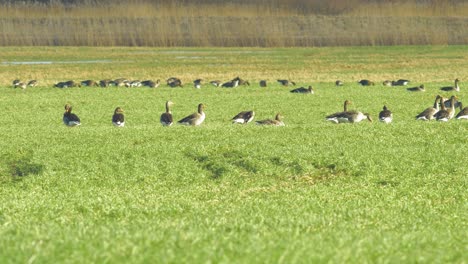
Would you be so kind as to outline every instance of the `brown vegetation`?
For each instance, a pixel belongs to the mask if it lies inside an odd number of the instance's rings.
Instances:
[[[255,1],[239,0],[224,2],[209,0],[187,1],[147,1],[143,0],[123,1],[94,1],[84,0],[71,4],[59,1],[12,2],[0,4],[0,45],[70,45],[93,46],[287,46],[388,45],[429,44],[468,44],[468,3],[455,0],[435,1],[417,1],[341,0],[320,1],[316,0],[259,0]]]

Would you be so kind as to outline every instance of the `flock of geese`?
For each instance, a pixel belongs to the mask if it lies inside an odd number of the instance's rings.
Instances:
[[[425,109],[415,117],[416,119],[425,121],[434,120],[446,122],[454,118],[459,119],[468,119],[468,107],[464,107],[455,95],[448,98],[437,95],[433,105]],[[142,81],[138,80],[130,80],[123,78],[113,80],[109,79],[97,81],[91,80],[85,80],[80,82],[76,82],[72,80],[56,83],[53,87],[62,88],[67,88],[87,86],[104,87],[112,86],[121,87],[145,87],[156,88],[160,86],[161,82],[160,80],[153,81],[149,80]],[[370,114],[348,109],[351,102],[347,99],[344,103],[343,111],[337,112],[326,116],[326,120],[335,123],[357,123],[364,120],[373,121]],[[202,124],[206,117],[204,111],[205,105],[201,103],[198,106],[198,111],[183,118],[176,123],[191,126],[198,126]],[[213,86],[225,88],[234,88],[241,85],[249,85],[251,84],[247,81],[237,77],[229,81],[223,82],[216,80],[208,82]],[[79,117],[72,112],[72,105],[66,104],[63,119],[64,124],[68,126],[79,126],[81,123]],[[232,123],[246,124],[254,120],[255,114],[253,110],[243,111],[232,118]],[[168,100],[165,105],[166,111],[160,115],[160,123],[164,126],[171,126],[174,122],[170,108],[174,103]],[[117,107],[112,118],[112,124],[118,127],[123,127],[125,123],[124,111],[121,107]],[[274,119],[270,119],[255,121],[259,125],[284,126],[283,117],[280,113],[277,113]],[[391,123],[393,119],[393,113],[384,105],[382,110],[379,114],[379,121],[386,123]],[[38,80],[31,80],[25,83],[17,79],[12,82],[14,88],[19,88],[26,89],[27,86],[33,87],[38,85]],[[386,80],[381,84],[384,86],[405,86],[409,84],[410,80],[400,79],[395,81]],[[174,88],[183,86],[182,80],[176,77],[172,77],[166,80],[167,86]],[[439,88],[441,91],[454,92],[460,92],[459,79],[455,79],[454,86],[447,86]],[[307,86],[309,88],[301,87],[290,90],[291,93],[314,94],[314,90],[312,86]],[[292,86],[297,84],[294,81],[283,79],[278,79],[277,82],[283,86]],[[406,89],[411,92],[425,92],[424,84],[419,86]],[[357,82],[363,86],[372,86],[376,84],[372,81],[364,79]],[[203,79],[197,79],[193,81],[193,87],[197,89],[201,88],[203,83]],[[268,87],[267,80],[259,80],[260,87]],[[336,80],[336,86],[343,86],[344,84],[341,80]],[[460,112],[455,116],[456,108],[460,108]]]

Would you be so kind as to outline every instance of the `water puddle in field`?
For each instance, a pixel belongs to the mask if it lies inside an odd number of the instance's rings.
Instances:
[[[1,62],[1,64],[6,65],[40,65],[59,64],[90,64],[105,63],[109,63],[114,62],[111,60],[78,60],[74,61],[5,61]]]

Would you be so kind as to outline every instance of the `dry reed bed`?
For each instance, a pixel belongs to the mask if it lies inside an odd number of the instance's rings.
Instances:
[[[383,3],[372,3],[360,4],[358,0],[347,3],[339,0],[331,1],[325,7],[318,1],[283,1],[278,0],[270,3],[259,1],[255,1],[249,4],[232,2],[221,5],[206,3],[161,3],[157,4],[141,1],[103,5],[87,3],[72,6],[58,3],[50,4],[4,4],[0,9],[0,45],[27,45],[132,46],[259,46],[263,47],[284,46],[326,46],[349,45],[401,45],[464,44],[468,43],[468,17],[462,14],[468,13],[468,4],[461,2],[440,1],[425,6],[415,2]]]

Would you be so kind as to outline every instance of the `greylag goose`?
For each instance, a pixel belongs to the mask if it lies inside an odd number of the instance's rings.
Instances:
[[[239,113],[235,116],[232,118],[232,122],[235,123],[242,124],[246,124],[250,122],[254,119],[255,114],[254,111],[250,110],[251,111],[243,111]]]
[[[257,125],[262,125],[279,126],[285,126],[284,122],[282,120],[283,116],[279,113],[277,113],[275,117],[275,119],[268,119],[257,121],[256,122]]]
[[[164,126],[171,126],[173,123],[173,117],[170,108],[174,103],[171,101],[166,101],[165,105],[166,111],[167,112],[162,113],[160,117],[160,123]]]
[[[310,86],[307,88],[302,87],[294,89],[289,92],[293,93],[301,93],[310,94],[314,94],[314,90],[313,90],[312,86]]]
[[[384,104],[383,109],[379,114],[379,120],[382,122],[387,123],[391,123],[393,118],[393,114]]]
[[[447,91],[455,91],[459,92],[460,90],[459,84],[459,80],[458,78],[454,80],[455,84],[456,85],[452,86],[444,87],[440,88],[440,90]]]
[[[124,127],[125,123],[125,120],[123,112],[124,112],[122,108],[121,107],[117,107],[114,112],[114,113],[112,117],[112,124],[117,127]]]
[[[433,107],[426,108],[426,109],[416,116],[416,119],[419,120],[428,121],[434,119],[434,115],[439,111],[439,105],[438,101],[442,98],[441,97],[440,95],[437,95],[435,99]]]
[[[65,107],[65,112],[63,116],[63,120],[64,124],[70,127],[77,126],[81,125],[80,118],[76,115],[73,113],[71,113],[72,109],[72,106],[68,104],[66,104]]]
[[[416,92],[425,92],[425,88],[423,84],[422,83],[419,87],[415,87],[407,88],[407,91]]]
[[[205,108],[204,104],[200,103],[198,106],[198,111],[178,121],[178,123],[184,125],[197,126],[201,124],[202,124],[205,119],[204,106]]]

